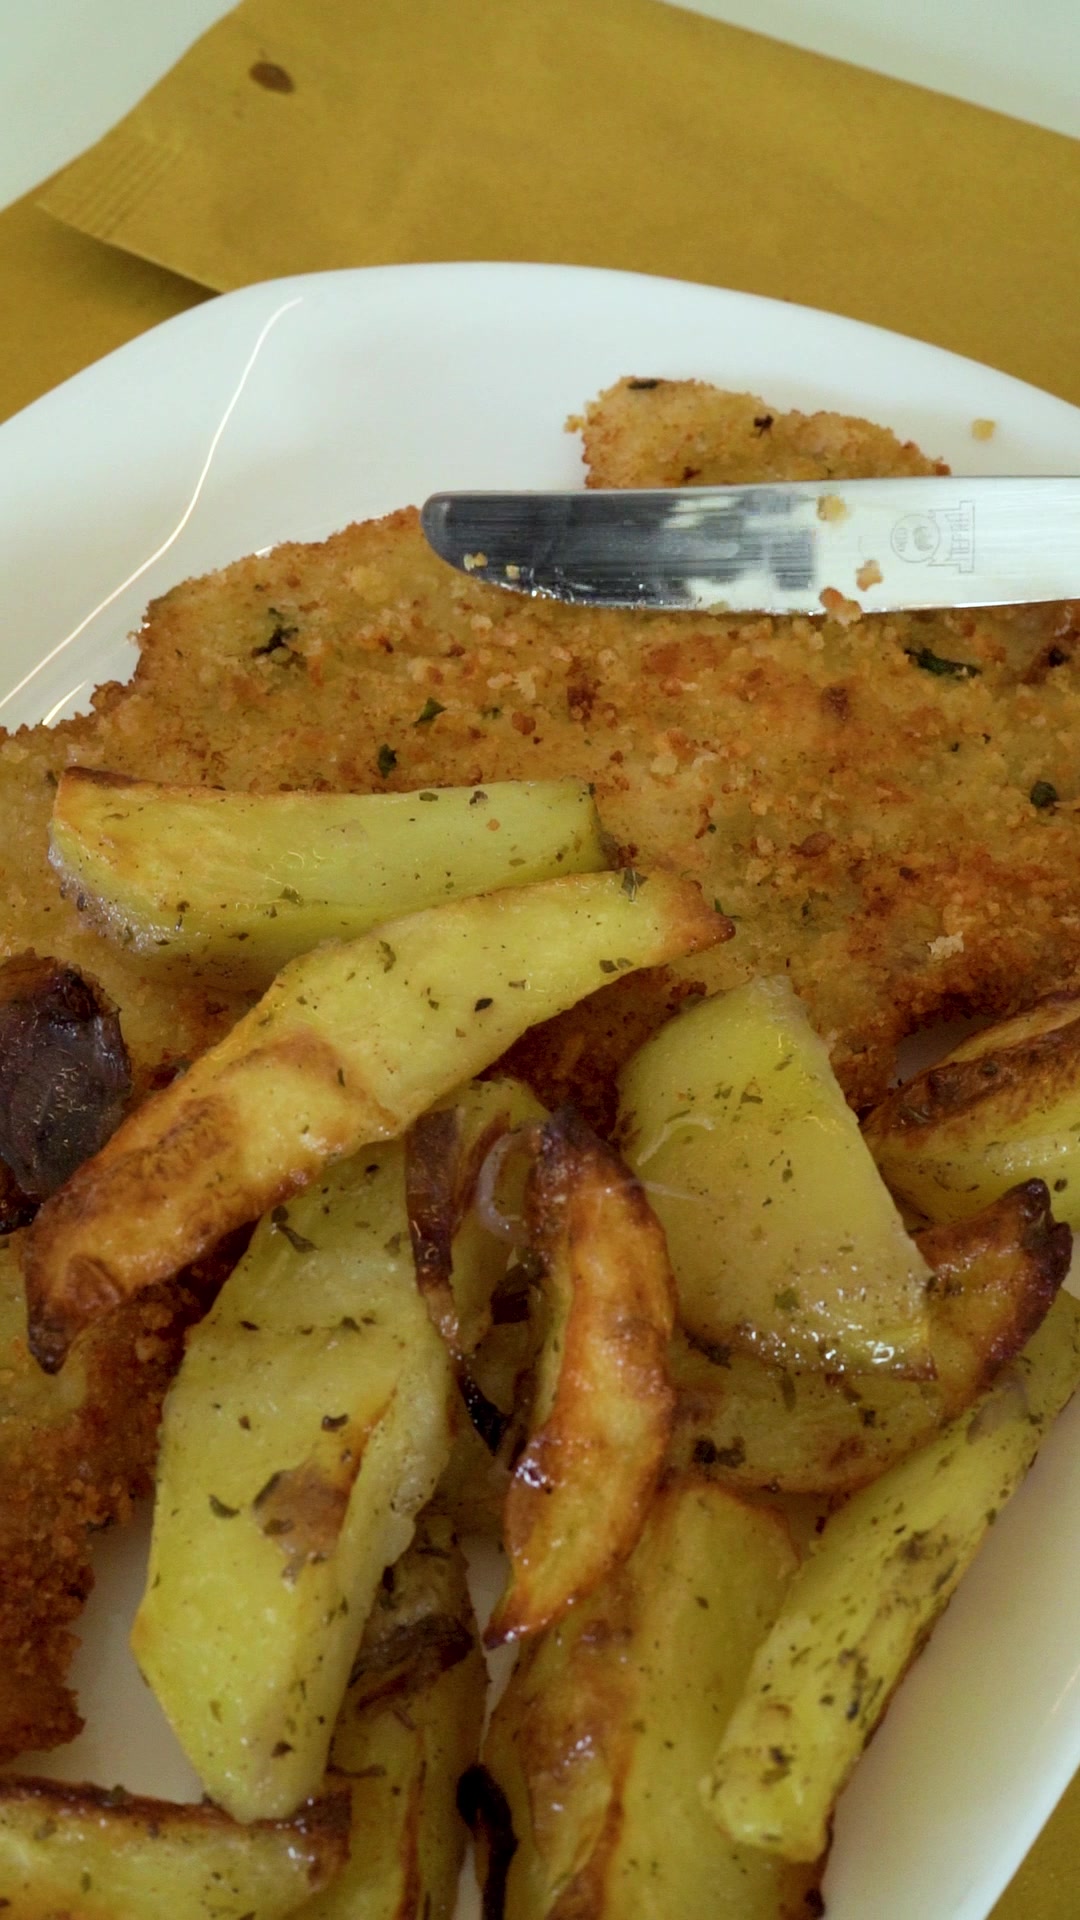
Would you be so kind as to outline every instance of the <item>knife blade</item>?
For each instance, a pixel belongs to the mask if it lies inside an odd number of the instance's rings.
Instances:
[[[1006,604],[1080,596],[1080,477],[924,477],[653,490],[596,490],[576,492],[443,492],[430,497],[421,510],[422,531],[437,554],[472,577],[520,593],[594,606],[818,614],[850,602],[867,612]]]

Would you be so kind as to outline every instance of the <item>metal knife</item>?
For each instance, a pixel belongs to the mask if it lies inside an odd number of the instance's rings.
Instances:
[[[868,612],[1058,600],[1080,595],[1080,478],[924,477],[635,491],[440,493],[429,498],[421,512],[422,529],[436,554],[473,577],[521,593],[595,606],[817,614],[851,603]]]

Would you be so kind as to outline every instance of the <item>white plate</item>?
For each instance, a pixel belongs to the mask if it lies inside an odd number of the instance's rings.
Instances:
[[[734,293],[627,275],[550,267],[470,265],[392,268],[321,275],[249,288],[188,312],[101,362],[0,428],[0,718],[7,726],[83,706],[90,686],[131,668],[129,634],[150,597],[183,578],[285,538],[321,537],[349,520],[420,500],[437,487],[573,486],[581,475],[576,441],[562,431],[566,417],[621,374],[694,376],[757,392],[779,407],[837,407],[886,422],[965,472],[1080,472],[1080,411],[1004,376],[924,345],[829,315]],[[904,1684],[840,1808],[826,1889],[831,1920],[983,1920],[1080,1762],[1080,1534],[1080,1406],[1060,1421],[1026,1487],[999,1523],[923,1658]],[[182,1797],[193,1785],[126,1653],[124,1619],[138,1575],[138,1537],[107,1543],[78,1672],[93,1731],[53,1760],[54,1771]],[[990,442],[971,437],[974,418],[998,422]]]

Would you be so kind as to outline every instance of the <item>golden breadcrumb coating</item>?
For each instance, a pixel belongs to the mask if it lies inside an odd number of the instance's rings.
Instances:
[[[134,1498],[150,1492],[162,1397],[181,1356],[184,1326],[197,1317],[204,1303],[188,1286],[154,1289],[82,1338],[62,1376],[45,1377],[29,1355],[25,1339],[22,1291],[11,1242],[0,1250],[0,1763],[29,1748],[48,1748],[72,1739],[83,1725],[65,1677],[77,1642],[73,1627],[92,1585],[91,1542],[94,1532],[129,1515]]]
[[[600,488],[739,484],[947,472],[944,463],[928,459],[913,442],[901,442],[890,429],[834,412],[778,412],[754,395],[730,393],[701,382],[624,378],[588,406],[580,420],[571,423],[581,429],[589,486]]]
[[[16,736],[0,752],[6,951],[30,944],[87,967],[119,1003],[135,1057],[188,1051],[235,1015],[237,1001],[218,980],[153,978],[146,964],[105,948],[43,872],[51,774],[70,761],[146,776],[249,788],[308,785],[369,790],[562,774],[594,781],[600,813],[629,860],[690,873],[736,922],[736,938],[674,972],[713,991],[765,972],[787,971],[829,1044],[844,1087],[857,1105],[875,1098],[887,1083],[897,1042],[911,1029],[955,1012],[1001,1013],[1070,978],[1080,961],[1076,741],[1080,736],[1076,605],[943,613],[788,619],[583,610],[508,594],[451,570],[428,551],[411,510],[307,546],[288,545],[179,586],[150,608],[133,684],[102,691],[93,718]],[[702,478],[772,476],[781,443],[785,465],[830,475],[929,465],[883,430],[831,415],[781,416],[758,400],[682,383],[623,382],[588,411],[591,478],[657,481],[676,469],[691,441]],[[523,1050],[556,1061],[544,1091],[574,1078],[576,1056],[596,1077],[672,1003],[667,986],[626,981]],[[610,1034],[603,1059],[592,1044],[597,1025]]]

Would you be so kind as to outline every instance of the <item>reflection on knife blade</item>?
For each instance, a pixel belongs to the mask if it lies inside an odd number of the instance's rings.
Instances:
[[[581,493],[443,493],[430,497],[420,515],[426,538],[444,560],[494,585],[582,604],[666,609],[819,613],[856,596],[866,611],[997,604],[1066,598],[1080,592],[1080,478],[965,478],[935,477]]]

